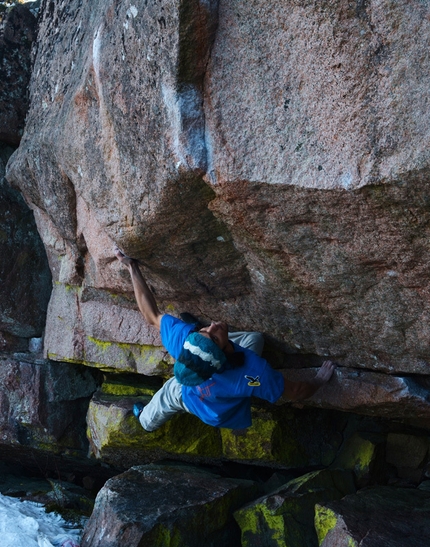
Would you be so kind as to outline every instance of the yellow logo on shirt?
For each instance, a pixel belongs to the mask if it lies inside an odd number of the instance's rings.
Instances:
[[[257,387],[261,385],[259,379],[260,381],[260,377],[259,376],[255,377],[255,378],[251,376],[245,375],[245,377],[248,381],[249,379],[248,386],[253,387]]]

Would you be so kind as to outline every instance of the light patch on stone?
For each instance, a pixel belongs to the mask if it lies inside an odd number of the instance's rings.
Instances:
[[[101,27],[99,27],[99,28],[95,34],[93,42],[93,63],[96,79],[98,85],[97,87],[101,86],[100,85],[99,77],[100,67],[100,58],[101,36]]]
[[[127,15],[132,16],[133,16],[134,19],[137,16],[138,12],[137,8],[133,5],[127,10]]]
[[[31,338],[29,342],[29,351],[32,353],[39,353],[42,351],[43,345],[43,339],[41,338]]]
[[[128,30],[128,22],[127,20],[123,23],[123,27],[127,30]]]
[[[388,272],[387,270],[387,275],[391,277],[397,277],[398,275],[398,273],[396,271],[390,270]]]
[[[257,270],[252,270],[255,274],[257,278],[261,283],[265,283],[265,278],[263,274]]]
[[[348,173],[343,174],[340,180],[341,184],[345,189],[349,189],[352,183],[353,179],[352,174],[348,172]]]
[[[222,236],[218,236],[217,239],[217,240],[221,242],[225,242],[225,240]]]
[[[201,94],[194,86],[188,85],[182,91],[178,92],[170,86],[162,85],[162,91],[163,99],[168,112],[172,136],[173,149],[173,153],[177,156],[179,164],[183,164],[191,168],[197,168],[206,169],[206,147],[204,129],[204,119],[202,107],[202,99]]]

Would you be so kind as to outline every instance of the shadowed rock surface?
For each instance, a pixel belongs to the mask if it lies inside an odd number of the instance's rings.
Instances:
[[[241,547],[277,547],[282,544],[291,547],[318,547],[317,536],[313,527],[315,503],[341,498],[347,494],[356,493],[351,472],[336,470],[325,470],[306,474],[289,482],[285,485],[243,507],[233,515],[241,528]]]
[[[352,416],[345,413],[322,412],[312,409],[300,411],[282,406],[256,404],[253,408],[253,426],[244,430],[231,430],[214,428],[203,423],[197,417],[187,414],[178,415],[154,432],[149,433],[143,430],[131,411],[133,403],[137,400],[148,401],[148,396],[125,397],[101,392],[92,397],[87,416],[88,434],[92,455],[117,467],[124,467],[152,461],[165,457],[196,461],[216,462],[227,460],[251,464],[291,468],[327,465],[332,463],[342,443],[344,430]]]
[[[45,326],[47,307],[51,292],[51,276],[44,248],[36,227],[32,213],[17,190],[11,188],[4,177],[5,166],[14,149],[0,143],[0,281],[1,285],[0,314],[0,351],[14,350],[27,350],[30,337],[41,337]]]
[[[31,47],[36,35],[36,18],[27,6],[17,4],[11,8],[7,8],[2,4],[0,8],[0,134],[0,142],[15,146],[19,144],[24,128],[24,124],[29,104],[28,86],[31,73]]]
[[[410,489],[387,487],[377,487],[363,490],[354,495],[347,496],[341,500],[330,502],[316,506],[315,521],[320,547],[342,547],[346,545],[353,547],[375,547],[383,545],[389,545],[393,547],[416,547],[428,544],[430,537],[428,526],[428,522],[430,515],[430,492],[416,489]]]
[[[231,512],[259,493],[258,486],[251,481],[227,479],[196,468],[170,465],[150,465],[135,467],[120,475],[109,480],[98,495],[93,513],[85,528],[82,545],[88,547],[111,547],[123,545],[134,547],[141,545],[156,545],[162,547],[174,544],[186,547],[199,547],[203,544],[212,547],[223,545],[227,547],[235,547],[240,539],[240,532],[232,519]]]
[[[5,357],[0,358],[0,406],[1,410],[0,419],[2,454],[6,457],[7,446],[12,446],[16,451],[20,446],[25,454],[29,449],[50,451],[59,454],[71,454],[84,455],[87,447],[85,436],[85,418],[89,400],[98,385],[93,373],[89,369],[35,359],[24,353],[20,359],[18,353],[15,358]]]

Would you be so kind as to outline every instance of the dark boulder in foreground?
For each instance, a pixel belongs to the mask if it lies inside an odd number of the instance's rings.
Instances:
[[[81,547],[123,547],[154,546],[161,547],[173,545],[184,547],[237,547],[240,543],[240,530],[233,520],[232,512],[258,495],[259,491],[255,483],[250,481],[222,478],[214,474],[191,467],[175,465],[149,465],[134,467],[124,473],[109,480],[98,494],[94,510],[86,526],[82,540]]]
[[[364,489],[354,495],[350,495],[339,501],[332,501],[316,507],[316,515],[315,520],[319,541],[321,547],[379,547],[383,546],[398,547],[422,547],[430,544],[430,491],[382,486],[381,487]]]

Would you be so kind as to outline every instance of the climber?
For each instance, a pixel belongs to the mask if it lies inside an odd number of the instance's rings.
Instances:
[[[205,327],[200,328],[194,323],[187,323],[170,315],[161,313],[152,294],[142,275],[137,262],[115,247],[115,257],[129,270],[138,306],[146,322],[160,331],[163,345],[175,360],[174,374],[153,397],[147,405],[137,402],[132,410],[146,431],[154,431],[178,412],[187,412],[195,415],[207,424],[218,427],[237,429],[243,429],[251,426],[251,410],[250,397],[255,396],[274,403],[284,398],[290,401],[300,401],[313,395],[321,386],[329,381],[335,369],[334,363],[325,360],[313,380],[293,382],[286,379],[279,371],[272,369],[265,359],[258,355],[262,349],[262,335],[258,333],[229,333],[226,322],[216,321]]]

